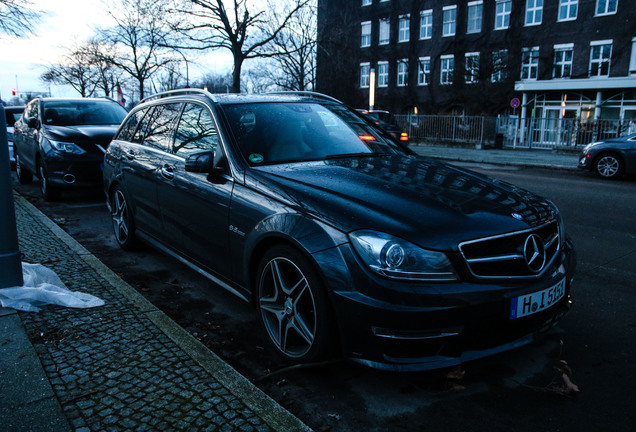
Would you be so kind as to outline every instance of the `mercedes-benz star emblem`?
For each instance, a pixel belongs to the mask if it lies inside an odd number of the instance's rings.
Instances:
[[[524,245],[523,252],[527,267],[532,273],[539,273],[544,267],[546,260],[546,255],[544,243],[540,236],[536,234],[532,234],[527,237]]]

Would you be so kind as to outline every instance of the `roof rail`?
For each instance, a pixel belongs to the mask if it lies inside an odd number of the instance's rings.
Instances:
[[[342,102],[330,96],[321,93],[308,91],[278,91],[276,92],[271,92],[265,93],[271,95],[295,95],[304,96],[327,100],[341,104],[343,104]]]
[[[176,89],[162,92],[149,96],[145,97],[144,99],[139,102],[140,103],[146,102],[153,99],[157,99],[171,96],[179,94],[197,94],[207,96],[211,98],[212,100],[216,101],[216,100],[213,94],[206,90],[197,88],[186,88],[182,89]]]

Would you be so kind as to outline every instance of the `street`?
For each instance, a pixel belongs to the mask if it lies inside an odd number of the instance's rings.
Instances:
[[[132,252],[121,252],[113,238],[110,220],[101,191],[68,193],[58,202],[49,203],[41,200],[37,181],[31,185],[20,185],[14,180],[14,188],[170,317],[312,428],[323,431],[446,430],[479,431],[595,431],[599,430],[630,431],[636,422],[630,390],[636,386],[635,318],[631,306],[636,303],[636,233],[632,216],[636,214],[635,183],[633,178],[612,182],[600,180],[584,173],[464,163],[455,164],[524,187],[553,201],[561,210],[578,255],[578,267],[573,287],[574,307],[559,326],[544,341],[511,352],[465,365],[461,371],[449,370],[407,374],[383,373],[340,361],[303,368],[283,369],[264,346],[264,337],[254,309],[175,260],[148,247]],[[563,396],[557,391],[564,383],[556,369],[564,360],[572,370],[572,380],[581,390],[576,396]]]

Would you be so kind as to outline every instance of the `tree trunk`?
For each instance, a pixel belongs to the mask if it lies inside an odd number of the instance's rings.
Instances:
[[[238,53],[234,53],[233,58],[234,56],[234,66],[232,74],[233,81],[232,84],[232,93],[241,93],[241,73],[243,58],[240,52]]]

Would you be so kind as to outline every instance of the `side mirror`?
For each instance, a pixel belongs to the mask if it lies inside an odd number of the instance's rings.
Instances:
[[[187,172],[204,173],[211,173],[213,169],[214,151],[203,151],[196,153],[192,154],[187,157],[185,163],[185,169]]]

